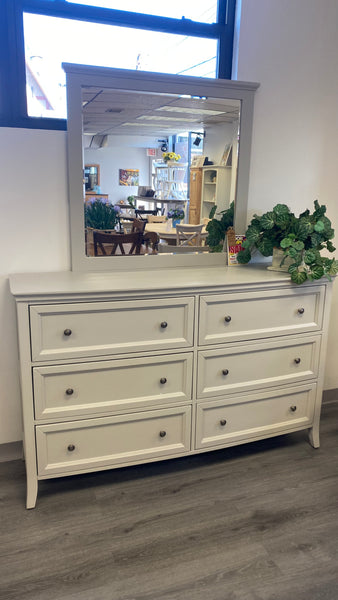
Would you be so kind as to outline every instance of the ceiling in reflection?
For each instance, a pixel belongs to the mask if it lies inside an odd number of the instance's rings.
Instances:
[[[90,135],[142,135],[167,136],[187,131],[199,131],[220,123],[230,123],[239,119],[239,101],[210,98],[200,98],[171,94],[159,94],[89,87],[91,88],[83,88],[82,96],[83,112],[83,133]]]

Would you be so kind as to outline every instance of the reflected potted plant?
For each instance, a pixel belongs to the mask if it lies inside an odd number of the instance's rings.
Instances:
[[[212,208],[209,216],[210,220],[206,226],[206,230],[208,234],[206,242],[207,246],[209,247],[211,252],[224,252],[225,238],[228,229],[233,226],[234,220],[234,202],[232,202],[229,207],[229,208],[216,214],[220,215],[220,219],[215,217],[217,209],[217,206]]]
[[[172,219],[172,226],[174,227],[181,222],[182,219],[184,219],[185,214],[183,209],[179,208],[174,208],[176,209],[169,210],[167,216],[170,219]]]
[[[115,229],[116,225],[119,224],[119,207],[113,205],[97,198],[96,200],[89,202],[85,205],[85,227],[88,228],[104,230],[110,230]]]
[[[330,221],[326,216],[326,206],[320,206],[317,199],[314,203],[314,211],[307,210],[296,217],[285,204],[278,204],[270,211],[260,216],[255,214],[245,233],[246,239],[243,243],[243,250],[238,255],[237,259],[240,264],[248,263],[251,259],[253,254],[257,249],[264,257],[273,256],[272,269],[288,271],[294,283],[301,284],[308,280],[317,280],[324,276],[329,279],[338,273],[338,261],[321,255],[321,251],[325,249],[331,254],[335,249],[331,241],[334,237],[334,231]]]

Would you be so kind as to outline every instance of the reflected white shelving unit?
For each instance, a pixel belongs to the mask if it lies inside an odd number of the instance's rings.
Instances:
[[[221,166],[211,165],[202,168],[202,182],[201,205],[200,215],[201,219],[209,217],[210,212],[214,205],[217,205],[217,212],[227,209],[230,203],[231,181],[231,174],[232,170],[231,166]]]
[[[164,205],[169,209],[171,204],[174,206],[179,204],[186,203],[187,197],[185,179],[187,168],[187,163],[169,163],[161,165],[157,165],[155,169],[153,186],[156,193],[156,200]]]

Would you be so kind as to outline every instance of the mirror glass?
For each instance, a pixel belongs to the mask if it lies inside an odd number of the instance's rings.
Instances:
[[[81,86],[82,118],[82,147],[84,182],[84,197],[85,255],[89,257],[104,256],[121,257],[125,255],[200,253],[209,253],[206,227],[212,209],[216,210],[216,216],[236,202],[238,163],[240,159],[240,134],[241,100],[172,93],[145,92],[96,86]]]

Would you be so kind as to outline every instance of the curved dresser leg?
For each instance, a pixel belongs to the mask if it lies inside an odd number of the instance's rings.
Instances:
[[[320,446],[319,429],[319,425],[314,425],[313,427],[308,430],[309,440],[310,443],[313,448],[319,448]]]
[[[29,509],[35,508],[36,504],[38,488],[38,480],[34,478],[34,479],[29,480],[28,478],[27,481],[27,493],[26,504],[26,508]]]

